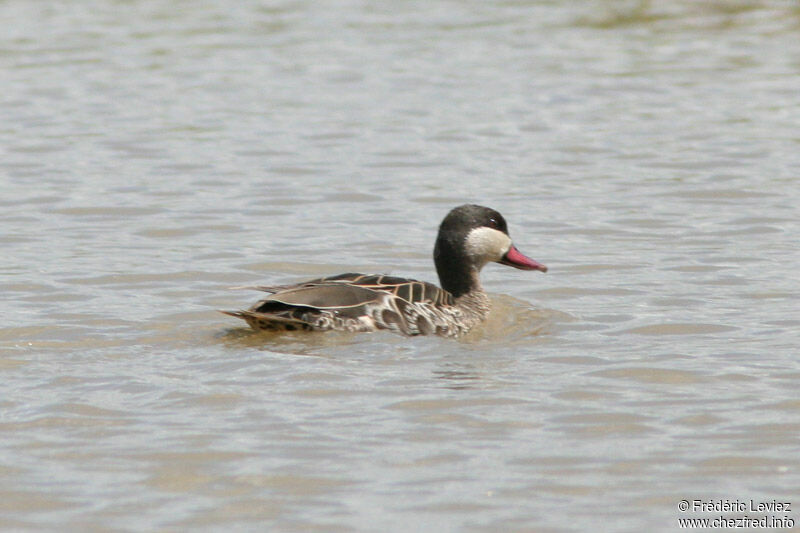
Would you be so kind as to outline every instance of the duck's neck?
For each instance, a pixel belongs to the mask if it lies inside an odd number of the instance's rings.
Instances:
[[[438,238],[434,251],[434,261],[442,288],[449,292],[456,298],[475,291],[482,292],[478,275],[479,271],[471,263],[464,253],[448,239]]]

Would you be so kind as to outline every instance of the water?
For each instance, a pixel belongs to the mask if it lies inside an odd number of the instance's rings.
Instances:
[[[629,531],[677,529],[679,517],[714,518],[721,513],[680,512],[680,500],[791,501],[793,511],[771,513],[800,521],[800,412],[798,359],[800,108],[800,10],[791,2],[406,2],[402,3],[24,2],[2,2],[0,129],[0,243],[3,249],[0,343],[0,528],[14,530],[224,530]],[[503,212],[518,248],[551,268],[546,275],[489,265],[482,276],[496,307],[489,323],[463,340],[372,335],[258,335],[214,310],[249,306],[258,295],[227,289],[234,285],[289,282],[348,271],[389,273],[436,281],[430,256],[437,225],[449,208],[467,201],[486,204]]]

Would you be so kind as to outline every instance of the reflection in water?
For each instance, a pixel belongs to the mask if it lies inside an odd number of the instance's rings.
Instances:
[[[349,346],[355,346],[360,342],[358,335],[344,332],[311,332],[301,331],[287,332],[257,331],[247,327],[233,327],[221,331],[214,337],[233,349],[244,349],[253,348],[278,353],[301,355],[316,355],[325,356],[330,353],[331,349],[345,349]]]
[[[479,375],[473,370],[442,369],[442,370],[433,370],[433,376],[438,379],[446,380],[446,387],[454,390],[474,388],[474,383],[480,379]]]

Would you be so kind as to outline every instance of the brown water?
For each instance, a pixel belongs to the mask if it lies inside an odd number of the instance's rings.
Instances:
[[[792,511],[748,514],[800,520],[799,280],[800,160],[800,11],[793,2],[471,2],[396,3],[30,2],[0,2],[5,28],[0,37],[0,244],[2,248],[0,359],[0,527],[7,530],[658,531],[678,529],[678,518],[743,514],[679,511],[680,500],[791,501]],[[466,201],[492,206],[505,215],[518,248],[551,267],[546,276],[489,265],[483,279],[496,304],[490,322],[463,340],[369,335],[256,335],[215,310],[248,306],[257,295],[227,288],[251,283],[281,283],[349,271],[389,273],[436,281],[430,256],[437,225],[450,208]]]

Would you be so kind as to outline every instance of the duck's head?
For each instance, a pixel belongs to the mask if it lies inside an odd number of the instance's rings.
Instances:
[[[495,262],[525,270],[548,271],[546,266],[524,255],[514,246],[508,233],[506,221],[500,213],[492,209],[476,205],[462,205],[451,210],[441,223],[434,251],[434,259],[442,287],[457,297],[474,289],[478,283],[478,273],[489,262]]]

